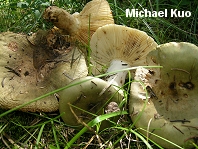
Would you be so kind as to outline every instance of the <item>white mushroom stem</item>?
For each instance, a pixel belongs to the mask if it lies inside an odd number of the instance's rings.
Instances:
[[[116,72],[116,71],[128,68],[131,66],[129,64],[121,60],[112,60],[110,65],[107,71],[107,73],[111,72],[115,72],[115,74],[112,74],[108,76],[106,76],[108,77],[104,80],[107,81],[109,85],[113,85],[118,87],[122,87],[124,84],[126,78],[127,72],[128,71],[122,71]]]

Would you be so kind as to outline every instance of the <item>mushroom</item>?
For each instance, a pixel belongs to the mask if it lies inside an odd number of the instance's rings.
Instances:
[[[107,73],[112,72],[131,67],[144,65],[146,64],[146,60],[145,59],[147,54],[157,46],[157,43],[150,37],[144,32],[137,29],[127,27],[119,25],[111,24],[98,28],[96,31],[93,35],[90,42],[90,46],[92,51],[91,55],[93,66],[93,74],[98,74],[98,72],[102,73],[104,68],[108,68],[109,69],[105,70]],[[105,80],[110,84],[117,86],[122,87],[125,81],[126,75],[127,75],[127,71],[121,71],[109,76],[107,76]]]
[[[185,42],[175,43],[177,42],[172,42],[160,45],[155,50],[150,52],[147,56],[147,61],[148,65],[164,66],[161,68],[152,68],[148,69],[142,68],[137,69],[135,75],[135,81],[131,85],[131,95],[129,103],[129,110],[131,118],[135,125],[138,130],[152,140],[161,146],[165,148],[176,148],[179,146],[186,148],[190,148],[194,147],[193,143],[197,144],[198,134],[198,110],[197,106],[198,98],[198,91],[197,87],[198,83],[198,47],[193,44]],[[175,145],[171,144],[170,142],[174,143]]]
[[[60,92],[59,93],[59,100],[60,98],[59,106],[59,110],[63,120],[66,124],[75,127],[80,128],[83,126],[81,125],[84,121],[86,123],[92,120],[96,115],[100,115],[107,111],[107,113],[119,110],[118,106],[114,106],[117,104],[119,104],[122,99],[122,96],[113,87],[109,87],[105,92],[101,93],[101,92],[107,84],[107,82],[99,78],[97,78],[90,76],[86,76],[88,77],[84,77],[76,79],[69,84],[70,87]],[[103,122],[101,127],[103,128],[109,125],[108,121],[104,122]],[[112,108],[112,103],[113,105],[113,106],[118,108]],[[105,109],[106,106],[109,109]]]
[[[0,33],[0,55],[1,59],[0,62],[0,80],[1,84],[0,89],[0,108],[6,109],[10,109],[32,100],[35,98],[45,94],[59,88],[64,86],[76,78],[86,76],[87,74],[87,69],[85,61],[83,57],[79,58],[80,54],[77,50],[70,50],[65,54],[57,56],[49,56],[49,54],[47,58],[45,54],[53,53],[53,49],[46,46],[34,43],[30,43],[31,41],[27,40],[26,35],[18,34],[10,32]],[[19,110],[25,111],[40,112],[50,112],[58,110],[58,101],[54,94],[44,98],[26,106]],[[33,52],[39,49],[42,53],[43,59],[36,56],[36,53],[33,57]],[[44,40],[47,36],[44,38],[40,38],[40,41],[44,42]],[[67,48],[62,48],[66,51],[67,51]],[[74,61],[72,66],[71,61]],[[39,64],[35,65],[37,61]]]
[[[69,14],[65,9],[59,8],[55,6],[51,6],[46,9],[43,15],[44,19],[51,21],[54,25],[63,31],[63,34],[67,34],[71,36],[71,40],[74,41],[78,41],[88,46],[90,38],[97,28],[107,24],[113,24],[114,22],[111,10],[110,9],[108,2],[105,0],[93,0],[89,2],[88,2],[80,13]]]

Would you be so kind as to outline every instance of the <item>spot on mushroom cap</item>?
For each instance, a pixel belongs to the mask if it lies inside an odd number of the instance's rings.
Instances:
[[[148,97],[148,102],[144,110],[142,110],[144,106],[146,97],[146,93],[143,87],[140,83],[135,81],[131,85],[131,95],[129,103],[129,108],[131,115],[132,121],[135,121],[141,111],[143,112],[142,115],[135,125],[138,128],[145,128],[149,127],[149,131],[183,147],[189,148],[193,146],[191,142],[194,142],[198,134],[197,126],[198,122],[198,110],[197,106],[198,102],[198,94],[197,90],[198,82],[198,47],[190,43],[182,42],[180,43],[173,42],[160,45],[155,50],[150,52],[147,56],[147,61],[148,65],[160,65],[164,68],[152,68],[148,70],[143,68],[137,69],[135,75],[135,80],[142,81],[147,89]],[[168,148],[174,148],[174,146],[167,142],[153,135],[149,135],[150,139],[151,139],[163,147]],[[140,131],[146,135],[147,131]],[[149,121],[151,121],[149,125]]]
[[[130,65],[132,66],[145,65],[146,61],[146,55],[157,46],[157,43],[150,37],[144,32],[137,29],[127,27],[119,25],[111,24],[98,28],[91,38],[90,45],[92,52],[91,56],[95,62],[104,65],[109,66],[110,63],[112,59],[122,60],[126,62]]]

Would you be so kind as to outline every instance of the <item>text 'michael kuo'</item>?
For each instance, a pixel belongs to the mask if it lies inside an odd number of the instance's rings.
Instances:
[[[189,17],[191,16],[191,12],[189,11],[180,11],[176,9],[170,9],[168,12],[168,9],[164,9],[163,11],[152,11],[145,9],[140,11],[137,9],[126,9],[126,17],[169,17],[167,16],[174,17]]]

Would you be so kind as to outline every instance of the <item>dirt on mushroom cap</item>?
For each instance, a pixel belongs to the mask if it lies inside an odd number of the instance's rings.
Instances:
[[[87,75],[87,69],[86,64],[84,59],[77,59],[80,54],[78,51],[75,56],[76,60],[72,68],[71,67],[71,63],[72,53],[70,52],[64,55],[61,55],[57,57],[50,57],[53,59],[48,59],[49,57],[42,56],[44,63],[39,63],[38,67],[34,65],[34,59],[37,58],[33,56],[34,51],[39,47],[40,50],[47,50],[38,45],[31,41],[27,40],[26,35],[13,33],[10,32],[0,33],[0,47],[1,65],[0,63],[1,71],[0,75],[1,83],[0,92],[1,96],[0,101],[0,107],[6,109],[10,109],[27,102],[31,100],[44,94],[64,86],[68,83],[74,79],[78,77]],[[19,110],[28,111],[40,111],[47,112],[56,111],[58,108],[58,102],[54,95],[52,95],[24,107]],[[36,59],[36,62],[40,62],[40,59]],[[49,50],[45,52],[50,52]]]
[[[124,61],[130,65],[131,66],[141,66],[146,64],[146,55],[157,46],[157,43],[150,37],[144,32],[137,29],[127,27],[119,25],[111,24],[98,28],[96,31],[93,35],[90,42],[90,46],[92,51],[91,57],[93,62],[96,69],[101,69],[98,71],[103,71],[104,66],[109,67],[109,65],[112,59],[115,59]]]
[[[150,52],[147,57],[148,65],[160,65],[164,68],[152,68],[148,70],[142,68],[137,70],[136,73],[135,80],[139,80],[139,81],[144,83],[144,86],[138,82],[133,82],[131,86],[131,97],[129,105],[132,120],[137,122],[134,124],[138,128],[143,128],[140,130],[143,134],[148,135],[147,130],[182,147],[189,148],[193,147],[193,142],[196,143],[198,133],[197,129],[198,119],[197,97],[198,67],[198,47],[190,43],[183,42],[179,43],[171,42],[173,43],[168,43],[158,46],[155,51]],[[149,133],[149,138],[151,139],[163,147],[168,148],[176,148],[175,146]],[[136,121],[137,117],[140,115],[142,110],[142,116]],[[145,87],[147,90],[148,96],[146,96]],[[146,107],[143,109],[145,102],[146,102]],[[146,98],[148,100],[148,104],[146,101]]]

